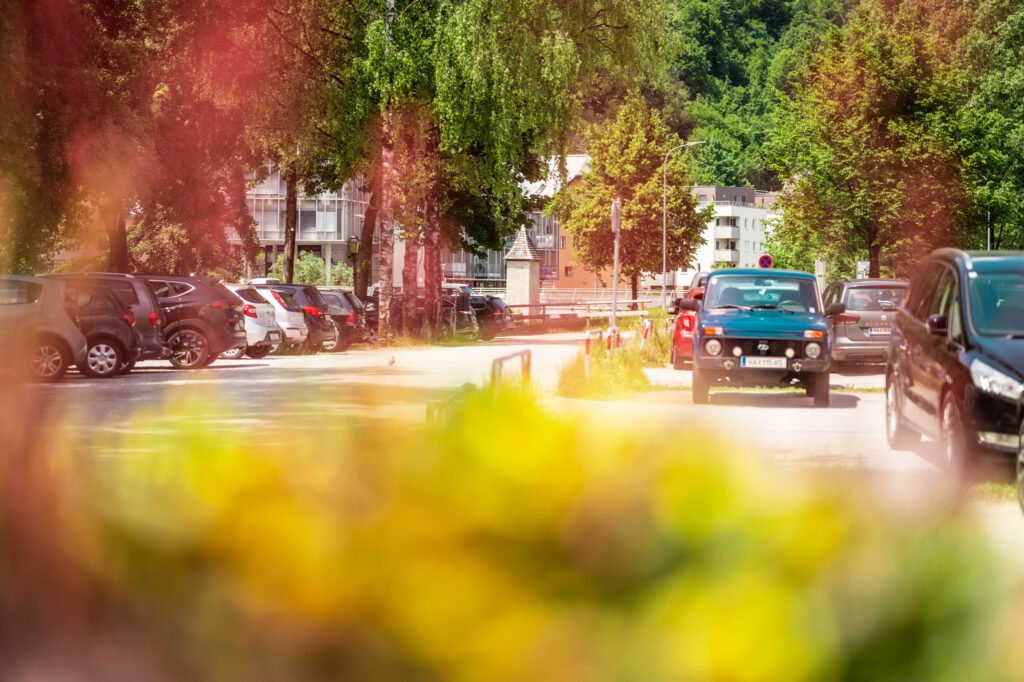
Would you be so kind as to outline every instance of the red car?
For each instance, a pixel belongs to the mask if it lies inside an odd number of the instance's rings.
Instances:
[[[674,323],[671,357],[673,368],[682,370],[686,368],[686,364],[693,360],[693,338],[696,322],[696,312],[692,311],[679,309],[678,303],[670,311],[675,311],[676,315]],[[696,300],[702,300],[708,273],[700,272],[695,275],[688,292],[688,298]]]

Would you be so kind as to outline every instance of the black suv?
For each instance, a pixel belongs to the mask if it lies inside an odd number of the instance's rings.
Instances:
[[[249,282],[258,289],[271,290],[289,294],[303,310],[308,332],[306,343],[300,352],[314,353],[320,350],[325,343],[330,344],[336,342],[338,333],[329,314],[329,305],[315,286],[307,285],[274,283],[266,284]]]
[[[928,256],[914,274],[904,306],[899,310],[892,331],[886,377],[886,422],[888,440],[893,448],[906,449],[916,444],[921,433],[943,440],[948,466],[960,472],[972,457],[982,455],[1015,455],[1020,447],[1021,414],[1019,406],[1024,386],[1024,253],[968,252],[944,248]]]
[[[242,313],[242,301],[218,281],[207,276],[138,275],[149,287],[157,298],[166,318],[164,330],[171,353],[169,358],[173,366],[180,369],[194,369],[209,365],[225,351],[246,346],[246,338]]]
[[[139,360],[151,360],[167,358],[170,354],[169,347],[164,336],[163,328],[165,317],[157,298],[144,280],[131,274],[90,272],[90,273],[59,274],[49,275],[66,281],[83,282],[96,282],[112,290],[120,301],[127,305],[136,320],[136,330],[139,335],[140,347]],[[121,371],[130,371],[135,361],[130,361]]]
[[[470,297],[470,303],[475,314],[479,328],[479,337],[484,340],[492,340],[500,331],[510,331],[514,326],[511,310],[503,300],[495,296],[478,294]]]
[[[327,350],[334,350],[345,351],[351,344],[365,341],[367,337],[365,306],[354,293],[345,289],[322,289],[320,293],[329,305],[328,311],[339,332],[338,342],[332,348],[328,345],[323,346]]]
[[[113,292],[102,283],[88,280],[65,280],[68,290],[77,293],[78,304],[75,310],[75,321],[87,341],[86,357],[77,366],[82,373],[90,377],[107,378],[128,372],[137,360],[140,351],[139,336],[136,330],[136,319],[129,309]]]

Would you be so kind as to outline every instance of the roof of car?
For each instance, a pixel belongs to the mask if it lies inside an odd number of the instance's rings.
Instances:
[[[1024,251],[965,251],[957,249],[947,248],[937,250],[931,254],[931,258],[938,258],[949,262],[960,263],[968,270],[975,270],[981,272],[995,272],[1004,271],[1008,269],[1017,270],[1024,268]]]
[[[133,273],[99,272],[87,271],[85,272],[68,272],[50,273],[46,276],[57,277],[99,277],[114,278],[137,279],[140,277]]]
[[[721,275],[736,275],[779,276],[792,277],[815,280],[815,275],[806,272],[787,270],[780,270],[765,268],[748,268],[746,269],[728,269],[716,270],[709,273],[709,279],[713,277],[717,277]]]
[[[904,287],[909,286],[909,281],[905,279],[897,279],[875,278],[871,279],[836,280],[836,283],[845,285],[849,288],[866,287],[889,286],[895,285]]]

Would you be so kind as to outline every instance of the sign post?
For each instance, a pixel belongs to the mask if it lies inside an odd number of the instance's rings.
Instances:
[[[611,208],[611,222],[614,235],[613,260],[612,306],[610,321],[610,326],[611,330],[617,329],[617,293],[619,274],[619,256],[621,223],[622,201],[620,197],[613,200]]]
[[[856,279],[867,279],[869,275],[870,269],[870,261],[857,261],[856,266]]]
[[[824,291],[826,282],[826,261],[822,259],[817,259],[815,262],[815,276],[818,283],[819,291]]]

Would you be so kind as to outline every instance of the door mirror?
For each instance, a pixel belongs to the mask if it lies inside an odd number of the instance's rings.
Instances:
[[[825,307],[825,316],[831,318],[843,314],[846,310],[845,304],[841,302],[834,302]]]
[[[933,335],[940,336],[945,336],[948,332],[948,319],[945,315],[933,314],[928,317],[927,322],[928,331]]]
[[[700,302],[696,300],[692,299],[683,299],[679,305],[679,310],[686,310],[696,312],[700,310]]]
[[[693,290],[690,295],[691,299],[696,300],[702,300],[704,295],[704,287],[700,287]]]

